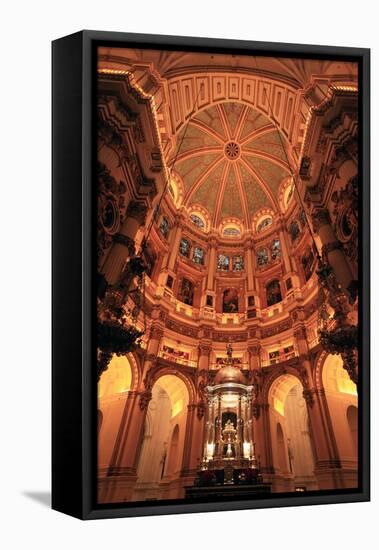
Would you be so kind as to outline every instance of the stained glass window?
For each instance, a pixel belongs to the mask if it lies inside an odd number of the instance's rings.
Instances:
[[[261,232],[262,231],[270,225],[272,224],[272,218],[268,217],[264,219],[259,223],[259,224],[257,228],[257,232]]]
[[[244,259],[242,255],[235,255],[237,256],[233,256],[233,271],[243,271],[244,269]]]
[[[235,237],[240,236],[240,230],[237,228],[232,227],[228,227],[224,229],[223,234],[225,236],[231,237]]]
[[[167,218],[163,217],[160,224],[159,229],[164,238],[167,238],[170,228]]]
[[[229,269],[229,265],[230,261],[229,256],[223,255],[224,254],[219,254],[217,264],[217,269],[219,270],[228,271]]]
[[[200,228],[200,229],[204,229],[205,225],[203,220],[197,215],[195,214],[191,214],[190,218],[193,224]]]
[[[279,258],[280,258],[281,254],[280,242],[279,239],[276,239],[272,242],[271,247],[271,257],[272,261],[274,261]]]
[[[179,245],[179,250],[180,254],[188,258],[189,258],[191,246],[189,241],[187,239],[183,238],[182,238]]]
[[[257,251],[257,264],[258,266],[262,266],[267,264],[269,259],[267,249],[263,248]]]
[[[193,258],[192,258],[195,263],[202,264],[203,266],[204,262],[204,251],[202,248],[198,247],[194,247]]]

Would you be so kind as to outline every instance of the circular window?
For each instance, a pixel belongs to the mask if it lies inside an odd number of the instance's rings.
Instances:
[[[240,148],[239,144],[233,141],[229,141],[225,146],[225,153],[226,157],[230,160],[235,160],[239,158],[240,154]]]

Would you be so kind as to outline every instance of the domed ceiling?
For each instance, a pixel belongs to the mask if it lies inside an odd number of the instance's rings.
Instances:
[[[263,207],[268,207],[275,211],[279,209],[278,198],[280,185],[289,174],[287,159],[277,129],[267,117],[242,103],[234,102],[216,104],[200,112],[190,120],[189,124],[180,131],[177,142],[175,169],[183,184],[184,196],[184,204],[188,207],[199,205],[208,211],[213,226],[217,226],[226,218],[237,218],[246,226],[250,226],[252,217]]]

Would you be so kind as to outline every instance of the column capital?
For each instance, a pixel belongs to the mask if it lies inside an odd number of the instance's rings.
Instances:
[[[201,355],[205,356],[209,356],[209,355],[212,350],[212,343],[210,342],[203,342],[201,341],[198,346],[198,347],[200,354]]]

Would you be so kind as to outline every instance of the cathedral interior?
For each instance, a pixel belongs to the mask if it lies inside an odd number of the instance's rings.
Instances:
[[[287,493],[358,488],[359,481],[358,454],[359,443],[357,326],[358,322],[358,65],[344,61],[235,55],[216,53],[100,47],[98,51],[97,127],[98,393],[98,503],[222,497],[235,494]]]

